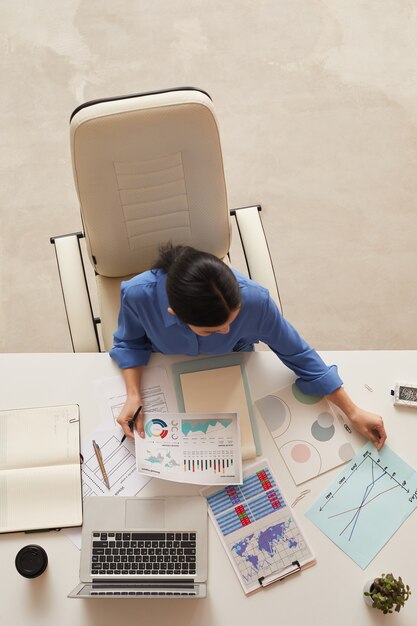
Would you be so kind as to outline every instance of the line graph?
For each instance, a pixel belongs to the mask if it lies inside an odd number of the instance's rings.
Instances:
[[[181,426],[182,432],[185,437],[191,434],[203,433],[204,435],[211,434],[209,435],[215,434],[216,435],[228,428],[233,422],[231,419],[211,418],[213,419],[181,419]]]
[[[350,520],[340,532],[342,536],[350,527],[349,542],[353,535],[361,513],[364,508],[369,505],[378,498],[395,489],[401,488],[408,494],[407,482],[405,479],[402,484],[397,480],[395,471],[390,473],[387,466],[382,467],[380,458],[374,459],[370,451],[366,450],[360,463],[354,463],[350,470],[352,472],[343,480],[344,477],[339,481],[339,485],[334,494],[332,493],[331,498],[334,498],[339,491],[346,486],[349,480],[364,464],[369,466],[365,469],[370,471],[370,482],[366,485],[358,506],[356,506],[329,516],[329,519],[341,516],[348,513],[354,513]],[[378,482],[385,478],[394,481],[394,485],[382,489],[371,498],[370,497],[376,487],[378,487]],[[322,512],[326,506],[332,499],[328,498],[321,508]],[[380,474],[376,475],[377,471]]]
[[[350,468],[350,472],[343,472],[339,479],[337,488],[328,492],[325,497],[326,501],[320,508],[321,512],[325,508],[329,501],[334,498],[337,494],[347,483],[353,477],[354,473],[358,471],[367,460],[372,461],[372,473],[375,465],[382,470],[380,478],[385,475],[390,478],[396,483],[395,487],[401,487],[406,493],[410,493],[405,479],[401,484],[396,477],[398,473],[395,471],[389,472],[387,465],[381,467],[381,460],[378,456],[376,460],[372,456],[373,452],[368,449],[363,452],[362,456],[360,453],[353,460],[353,464]],[[373,486],[375,481],[374,478],[369,486]],[[356,460],[360,456],[364,457],[360,461]]]
[[[329,516],[329,519],[339,516],[352,511],[355,511],[355,515],[346,527],[342,530],[340,534],[342,534],[357,517],[357,513],[363,508],[369,504],[378,497],[383,494],[394,489],[398,488],[398,484],[394,486],[389,488],[377,494],[372,498],[366,501],[365,502],[367,494],[366,494],[360,505],[360,506],[349,509]]]
[[[416,506],[415,491],[417,487],[417,473],[386,445],[379,453],[369,442],[344,469],[330,486],[320,496],[306,514],[317,526],[363,568],[368,564]]]
[[[401,487],[402,486],[398,483],[391,487],[384,489],[374,496],[373,498],[369,499],[369,497],[378,481],[388,475],[386,471],[382,471],[376,479],[374,473],[374,465],[375,463],[372,458],[368,456],[371,460],[371,465],[372,481],[366,486],[365,491],[360,504],[356,509],[354,508],[329,517],[329,519],[336,516],[353,511],[354,511],[354,515],[348,523],[342,530],[341,535],[352,525],[349,536],[349,541],[351,540],[357,524],[360,514],[364,507],[370,504],[379,497],[394,489]]]

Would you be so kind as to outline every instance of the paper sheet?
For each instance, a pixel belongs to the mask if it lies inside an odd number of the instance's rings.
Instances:
[[[237,413],[240,419],[242,456],[244,460],[256,458],[256,450],[248,407],[240,365],[230,366],[207,370],[184,373],[180,375],[180,380],[184,399],[185,411],[191,413],[208,412],[213,413],[218,412]]]
[[[134,442],[127,437],[121,444],[122,432],[117,426],[109,429],[99,429],[90,434],[82,444],[82,454],[83,458],[82,471],[83,498],[90,496],[128,496],[135,495],[149,482],[150,478],[139,474],[136,470],[136,460]],[[93,438],[100,448],[104,464],[110,484],[110,490],[105,486],[102,474],[92,444]]]
[[[302,393],[295,383],[257,400],[255,404],[262,416],[286,465],[297,485],[340,465],[351,459],[354,455],[354,450],[348,438],[349,430],[346,430],[341,412],[334,412],[327,400],[320,397]]]
[[[224,485],[242,483],[242,466],[239,423],[236,413],[202,413],[196,414],[186,413],[167,413],[159,414],[151,413],[146,415],[144,425],[145,439],[140,438],[135,430],[136,461],[138,471],[148,476],[185,483],[211,485]]]
[[[172,387],[169,382],[165,367],[160,366],[146,367],[143,373],[141,390],[144,412],[156,411],[161,413],[176,410],[176,404]],[[95,394],[98,402],[101,418],[109,424],[115,424],[126,399],[125,383],[121,375],[105,379],[95,381]]]
[[[363,569],[366,567],[405,520],[417,507],[417,472],[404,461],[386,445],[378,453],[372,443],[368,442],[335,479],[321,494],[305,515]]]

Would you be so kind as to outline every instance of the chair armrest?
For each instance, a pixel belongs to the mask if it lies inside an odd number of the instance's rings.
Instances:
[[[252,206],[231,210],[231,216],[235,218],[250,278],[258,282],[269,290],[270,295],[282,312],[282,306],[275,275],[270,254],[260,216],[261,206]]]
[[[87,285],[79,238],[83,236],[81,232],[52,238],[50,242],[54,244],[65,307],[74,352],[100,352],[99,342]]]

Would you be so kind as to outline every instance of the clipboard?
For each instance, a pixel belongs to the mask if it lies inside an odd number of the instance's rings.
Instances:
[[[276,481],[266,459],[261,459],[244,469],[243,484],[222,488],[205,488],[200,493],[207,498],[209,516],[218,534],[245,594],[249,594],[261,590],[294,574],[298,574],[316,563],[315,557],[293,512]]]

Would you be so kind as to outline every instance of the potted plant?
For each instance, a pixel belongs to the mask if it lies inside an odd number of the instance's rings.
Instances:
[[[365,601],[371,606],[380,610],[385,614],[395,611],[399,612],[401,608],[409,597],[411,593],[409,586],[405,585],[401,577],[396,578],[390,573],[389,573],[368,581],[364,588]]]

